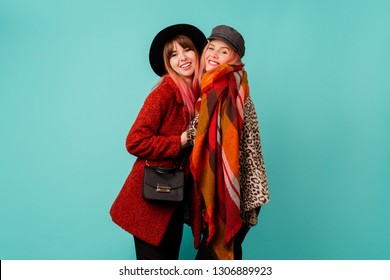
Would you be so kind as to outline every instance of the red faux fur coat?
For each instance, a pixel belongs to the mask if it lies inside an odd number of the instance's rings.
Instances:
[[[126,139],[126,147],[129,153],[137,157],[132,169],[119,194],[111,207],[110,214],[114,222],[128,232],[141,239],[155,246],[159,245],[164,235],[175,208],[178,204],[171,204],[151,203],[143,199],[142,194],[142,184],[143,186],[145,159],[150,165],[169,166],[173,166],[175,161],[181,156],[181,133],[185,131],[189,121],[188,109],[184,105],[179,90],[170,77],[165,77],[162,81],[160,85],[151,92],[146,99]],[[189,161],[184,164],[189,175]]]

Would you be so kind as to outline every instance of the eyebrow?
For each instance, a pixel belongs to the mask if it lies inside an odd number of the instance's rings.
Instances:
[[[231,49],[228,47],[223,47],[225,46],[221,47],[218,48],[222,49],[226,49],[230,51]],[[210,43],[209,46],[217,47],[214,45],[214,44]]]

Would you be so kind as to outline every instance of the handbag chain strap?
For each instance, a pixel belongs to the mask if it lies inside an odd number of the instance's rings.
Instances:
[[[179,166],[176,166],[175,164],[174,168],[179,168],[177,169],[182,170],[185,159],[186,158],[183,158]],[[151,166],[148,162],[148,160],[145,160],[146,167],[147,166]],[[155,166],[153,167],[157,167],[159,166]]]

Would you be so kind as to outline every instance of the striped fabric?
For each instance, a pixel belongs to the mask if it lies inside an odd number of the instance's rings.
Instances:
[[[233,237],[240,230],[242,223],[240,215],[239,148],[244,109],[244,103],[249,94],[249,90],[246,73],[242,66],[232,66],[224,64],[205,73],[201,81],[201,99],[198,105],[199,111],[198,125],[191,160],[191,166],[195,181],[195,185],[202,195],[205,208],[204,220],[208,226],[208,242],[215,253],[218,259],[233,259]]]

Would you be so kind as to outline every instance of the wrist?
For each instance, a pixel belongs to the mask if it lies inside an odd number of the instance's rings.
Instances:
[[[181,136],[181,147],[183,148],[187,146],[188,144],[188,136],[186,131],[182,133]]]

